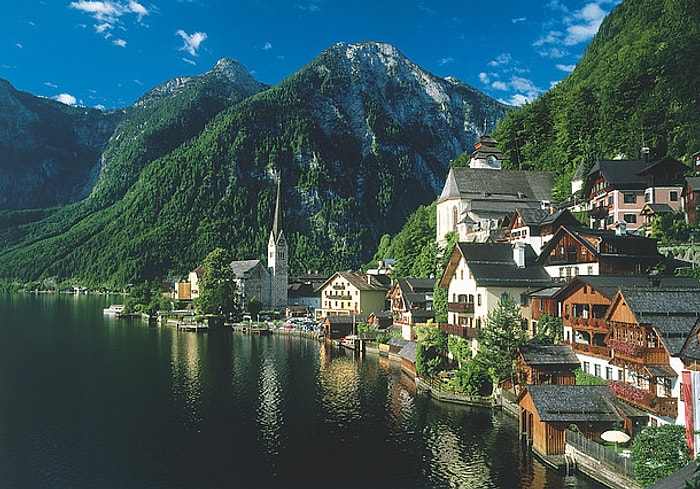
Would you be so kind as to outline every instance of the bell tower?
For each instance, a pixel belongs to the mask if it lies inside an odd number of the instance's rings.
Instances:
[[[281,186],[281,178],[278,177],[275,211],[273,221],[273,225],[268,243],[268,269],[270,276],[270,293],[271,305],[273,309],[280,310],[287,306],[288,268],[288,246],[283,232],[282,225]]]

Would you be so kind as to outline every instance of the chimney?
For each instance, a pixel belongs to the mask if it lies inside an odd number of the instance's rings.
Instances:
[[[641,148],[642,158],[645,162],[649,162],[650,148],[646,146]]]
[[[525,245],[517,243],[513,247],[513,259],[515,263],[518,268],[525,268]]]
[[[626,231],[626,222],[624,221],[617,221],[615,224],[615,234],[618,236],[622,236],[627,234]]]

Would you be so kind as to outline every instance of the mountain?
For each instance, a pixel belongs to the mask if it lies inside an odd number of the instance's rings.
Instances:
[[[630,159],[640,158],[641,147],[650,147],[652,158],[670,156],[690,164],[693,153],[700,151],[700,114],[698,110],[700,87],[698,44],[700,37],[700,3],[695,0],[625,0],[606,17],[575,70],[564,80],[537,100],[515,112],[511,112],[493,133],[506,157],[514,167],[550,170],[559,176],[557,187],[559,197],[565,197],[569,191],[569,181],[579,166],[589,167],[595,159],[623,155]]]
[[[383,43],[339,44],[323,52],[312,62],[276,86],[266,88],[229,61],[221,61],[213,70],[199,77],[177,79],[158,87],[127,109],[101,157],[100,176],[90,196],[33,222],[8,216],[0,233],[0,277],[25,281],[51,277],[91,285],[113,287],[172,274],[180,275],[195,267],[216,245],[230,248],[237,259],[264,257],[270,227],[277,178],[282,178],[285,234],[290,242],[292,274],[309,269],[331,271],[355,266],[370,259],[382,234],[395,232],[416,207],[431,203],[441,190],[450,160],[472,149],[486,122],[492,127],[511,109],[457,80],[438,78],[412,63],[394,47]]]
[[[96,109],[68,106],[59,102],[18,91],[7,81],[0,79],[0,173],[0,208],[19,209],[34,207],[47,207],[69,203],[87,197],[96,181],[99,157],[122,115],[117,112],[102,112]]]

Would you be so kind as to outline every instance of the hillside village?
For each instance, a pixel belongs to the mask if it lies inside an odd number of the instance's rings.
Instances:
[[[284,236],[279,181],[275,213],[268,246],[268,264],[258,260],[232,261],[242,305],[255,296],[266,310],[284,311],[285,316],[312,315],[323,323],[326,341],[339,341],[351,336],[361,342],[356,326],[363,322],[376,330],[397,332],[387,347],[401,358],[403,368],[416,376],[416,328],[427,323],[451,337],[464,339],[475,353],[489,315],[503,296],[511,296],[519,306],[523,328],[532,339],[538,335],[538,323],[544,316],[560,318],[564,333],[559,344],[523,346],[518,352],[518,381],[495,386],[520,420],[521,437],[528,440],[536,453],[556,464],[562,462],[567,452],[567,428],[575,424],[585,438],[600,440],[601,433],[619,427],[632,438],[646,426],[673,424],[687,426],[690,451],[697,447],[700,419],[691,415],[696,407],[686,401],[700,397],[700,281],[675,272],[695,265],[659,253],[656,239],[648,237],[653,219],[665,214],[682,211],[688,224],[695,226],[700,177],[686,177],[688,167],[671,158],[650,160],[646,149],[639,160],[597,160],[587,173],[581,168],[572,183],[572,196],[564,203],[556,206],[551,195],[552,177],[548,173],[502,169],[503,157],[490,134],[481,135],[467,167],[451,169],[437,203],[437,242],[444,248],[451,233],[457,237],[454,247],[444,249],[447,264],[440,277],[391,279],[391,258],[380,262],[375,270],[339,271],[329,277],[313,273],[300,277],[287,277],[289,251]],[[192,270],[188,281],[176,285],[175,299],[197,299],[202,267]],[[433,303],[435,287],[447,290],[447,321],[436,323]],[[600,379],[606,386],[574,386],[576,369]],[[588,413],[593,398],[601,405]],[[363,340],[377,336],[364,333]]]

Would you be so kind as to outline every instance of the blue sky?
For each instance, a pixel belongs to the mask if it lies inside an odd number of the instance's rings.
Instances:
[[[452,76],[502,101],[516,106],[533,99],[560,81],[573,69],[604,18],[621,0],[296,0],[104,0],[19,0],[5,3],[0,20],[0,75],[18,89],[71,104],[110,109],[131,105],[146,91],[176,76],[201,74],[211,69],[219,58],[233,58],[245,66],[259,82],[276,84],[314,59],[317,55],[337,42],[381,41],[391,43],[416,64],[440,77]]]

